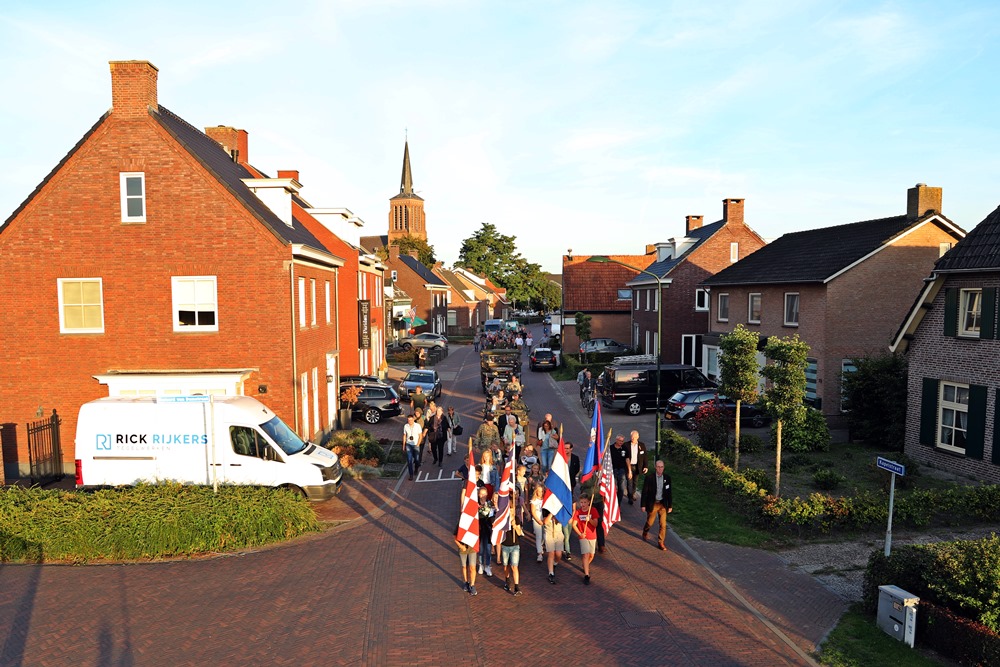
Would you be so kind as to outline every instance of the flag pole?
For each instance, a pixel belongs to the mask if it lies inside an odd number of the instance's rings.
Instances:
[[[609,427],[605,445],[603,449],[601,459],[602,463],[600,472],[597,479],[597,483],[593,486],[590,502],[592,507],[594,497],[599,486],[604,473],[604,466],[603,464],[604,458],[607,454],[610,444],[612,432],[613,428]]]

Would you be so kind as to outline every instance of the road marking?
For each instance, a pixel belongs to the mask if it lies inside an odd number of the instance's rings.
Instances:
[[[443,470],[439,469],[436,477],[431,477],[431,472],[418,472],[415,481],[419,483],[460,481],[461,480],[456,471],[452,471],[446,474]]]

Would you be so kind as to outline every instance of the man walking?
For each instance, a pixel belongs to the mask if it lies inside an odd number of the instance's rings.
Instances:
[[[621,504],[626,484],[626,479],[630,473],[628,462],[628,453],[624,446],[624,436],[618,435],[609,451],[611,457],[613,472],[616,484],[616,491],[619,507]]]
[[[414,478],[415,472],[419,469],[420,463],[420,457],[419,446],[421,442],[423,434],[421,427],[415,422],[415,418],[412,414],[407,416],[407,422],[403,429],[403,445],[405,449],[409,479],[411,482]]]
[[[579,372],[577,376],[577,382],[579,386],[579,392],[581,401],[582,401],[587,377],[588,372],[589,374],[589,370],[585,365]]]
[[[630,436],[631,440],[627,447],[629,468],[628,473],[628,504],[633,506],[636,493],[636,486],[638,478],[640,474],[644,475],[648,472],[646,448],[644,444],[639,439],[639,434],[637,430],[632,430]]]
[[[661,459],[655,462],[655,474],[647,476],[644,481],[641,498],[641,505],[647,513],[647,517],[643,530],[642,537],[645,542],[655,520],[659,518],[659,539],[658,546],[660,550],[666,550],[665,541],[667,529],[667,514],[672,512],[672,498],[671,477],[665,473],[665,465]]]
[[[427,396],[423,394],[422,389],[419,385],[414,388],[414,393],[410,395],[410,407],[412,412],[419,408],[422,411],[426,410],[426,404]]]
[[[489,415],[486,415],[482,424],[477,431],[473,439],[474,446],[479,454],[488,449],[492,449],[499,446],[501,442],[500,434],[496,423],[491,419]]]
[[[458,550],[463,579],[463,591],[468,592],[472,597],[478,594],[475,588],[476,570],[476,560],[477,550],[476,548],[465,544],[458,539],[459,526],[456,526],[455,536],[455,540]]]
[[[519,540],[523,532],[520,524],[515,513],[511,512],[511,526],[505,533],[501,543],[501,553],[505,576],[504,590],[510,592],[511,580],[513,584],[513,595],[518,597],[522,594],[519,585],[519,569],[520,549]]]

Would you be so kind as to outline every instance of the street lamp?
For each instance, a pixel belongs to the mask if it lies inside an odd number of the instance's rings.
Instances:
[[[662,345],[662,309],[663,305],[662,298],[663,285],[671,283],[671,279],[666,280],[647,270],[604,256],[591,256],[586,261],[596,263],[613,263],[652,277],[657,282],[657,338],[656,361],[657,368],[656,373],[656,404],[655,408],[656,418],[656,460],[659,459],[661,447],[661,415],[660,411],[661,397],[661,367]]]

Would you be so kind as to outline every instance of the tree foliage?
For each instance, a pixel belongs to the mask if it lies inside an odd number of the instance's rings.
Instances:
[[[591,337],[591,321],[592,317],[581,312],[576,312],[574,316],[575,326],[575,332],[578,338],[582,341],[588,341]]]
[[[796,422],[804,418],[805,407],[803,402],[806,386],[806,371],[809,346],[796,335],[784,338],[770,337],[764,351],[769,363],[760,372],[769,382],[761,401],[764,408],[776,422],[776,448],[775,483],[774,496],[780,495],[781,440],[783,423]]]
[[[743,402],[755,402],[758,397],[759,366],[757,360],[758,334],[749,330],[741,323],[733,331],[721,337],[719,365],[720,373],[720,393],[734,400],[735,406],[734,470],[739,470],[740,436],[741,406]]]
[[[842,381],[845,408],[852,435],[870,444],[896,451],[903,451],[906,421],[907,401],[907,361],[902,355],[882,352],[870,356],[850,359],[857,370],[843,374]]]
[[[500,287],[506,288],[508,298],[513,302],[547,310],[553,308],[561,302],[561,289],[546,277],[538,264],[530,262],[517,251],[516,236],[501,234],[495,225],[484,222],[479,229],[463,241],[455,265],[484,276]]]
[[[425,240],[412,236],[407,235],[399,238],[393,241],[391,245],[397,245],[400,249],[401,254],[407,254],[411,251],[418,251],[418,261],[419,261],[428,268],[432,268],[437,261],[435,254],[434,247]]]

